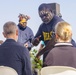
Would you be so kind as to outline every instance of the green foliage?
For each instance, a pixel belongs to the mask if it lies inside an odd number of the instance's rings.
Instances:
[[[41,59],[36,58],[37,50],[35,49],[31,51],[30,54],[31,59],[32,69],[38,68],[37,69],[41,70],[43,63]]]

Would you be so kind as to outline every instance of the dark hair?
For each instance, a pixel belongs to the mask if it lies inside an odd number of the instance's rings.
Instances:
[[[49,9],[52,13],[52,9],[50,5],[45,3],[43,3],[39,6],[38,10],[40,11],[44,9]]]

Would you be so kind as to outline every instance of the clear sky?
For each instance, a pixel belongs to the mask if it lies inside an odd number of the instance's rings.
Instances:
[[[76,42],[76,28],[75,23],[76,25],[76,19],[75,21],[76,17],[76,0],[0,0],[0,40],[5,40],[2,34],[3,28],[4,23],[8,21],[14,21],[17,25],[18,23],[18,17],[19,13],[21,13],[29,15],[31,18],[28,22],[28,25],[33,31],[35,35],[37,31],[39,26],[42,22],[38,14],[38,8],[41,3],[56,3],[60,4],[60,11],[62,15],[62,17],[63,19],[71,24],[73,31],[73,38]]]

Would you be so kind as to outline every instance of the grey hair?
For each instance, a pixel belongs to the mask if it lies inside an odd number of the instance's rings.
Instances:
[[[3,30],[6,35],[15,33],[17,29],[17,25],[13,22],[11,21],[9,21],[5,23],[3,27]]]

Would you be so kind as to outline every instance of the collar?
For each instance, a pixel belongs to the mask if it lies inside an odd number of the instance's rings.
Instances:
[[[74,46],[72,44],[68,42],[64,43],[63,42],[61,43],[56,43],[54,46],[64,45],[65,47],[65,45],[70,46]]]
[[[26,27],[22,27],[19,23],[18,25],[19,29],[24,31],[25,30],[27,26]]]
[[[13,39],[9,38],[5,40],[9,42],[11,41],[12,42],[17,42]]]

